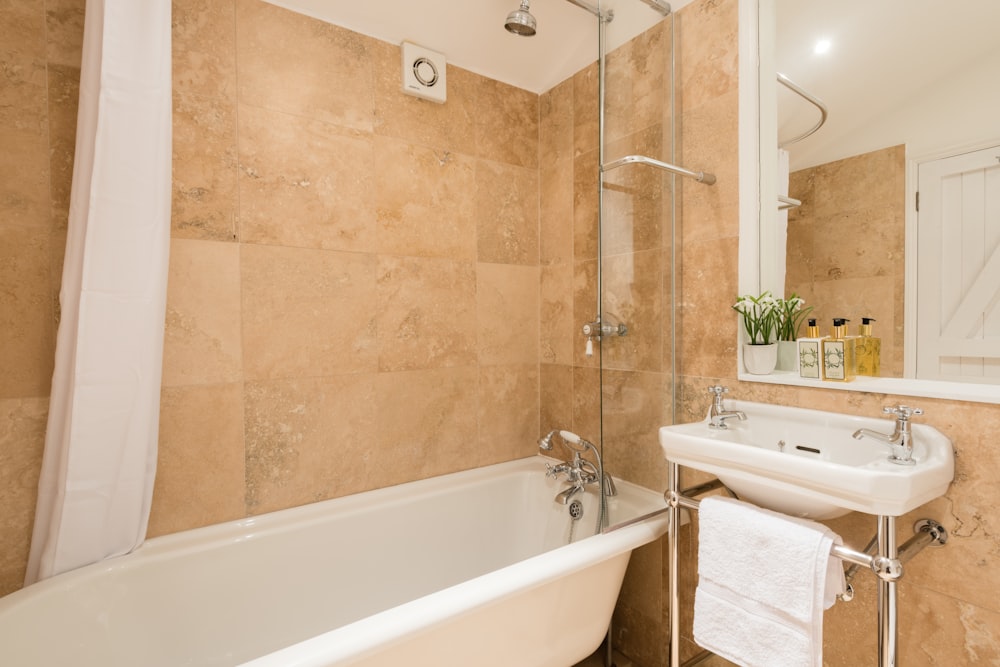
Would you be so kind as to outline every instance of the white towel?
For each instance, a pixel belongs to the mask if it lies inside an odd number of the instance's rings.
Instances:
[[[696,593],[694,617],[694,639],[700,646],[744,667],[822,667],[822,639],[823,609],[831,607],[845,586],[842,561],[830,555],[831,545],[842,543],[841,538],[821,524],[784,515],[725,497],[710,497],[701,502],[699,512],[699,581]]]

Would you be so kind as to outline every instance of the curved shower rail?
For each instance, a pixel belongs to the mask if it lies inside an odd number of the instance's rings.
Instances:
[[[668,163],[645,156],[639,155],[629,155],[602,165],[602,171],[607,172],[622,166],[635,163],[648,165],[679,175],[691,178],[707,185],[712,185],[716,183],[716,178],[713,174],[701,171],[693,171]]]
[[[828,114],[828,110],[824,102],[802,88],[782,73],[777,72],[777,81],[812,104],[817,107],[820,112],[821,116],[820,120],[810,129],[798,136],[779,144],[779,148],[783,148],[794,143],[801,141],[819,130],[826,121]]]

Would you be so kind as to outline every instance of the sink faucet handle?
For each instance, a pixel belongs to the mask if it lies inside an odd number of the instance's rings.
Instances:
[[[885,406],[882,413],[894,415],[898,419],[902,421],[908,421],[913,416],[923,415],[923,409],[911,407],[904,405],[897,405],[895,406]]]
[[[708,387],[708,392],[712,394],[721,399],[722,395],[729,392],[729,388],[719,385],[716,385]]]

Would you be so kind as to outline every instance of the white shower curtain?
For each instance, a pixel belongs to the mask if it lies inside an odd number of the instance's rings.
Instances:
[[[61,312],[44,455],[26,583],[130,551],[145,539],[155,469],[170,220],[171,168],[171,0],[87,0],[76,148],[67,244],[60,297]]]

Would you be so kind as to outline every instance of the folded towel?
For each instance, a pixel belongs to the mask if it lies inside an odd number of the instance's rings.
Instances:
[[[725,497],[710,497],[701,502],[699,510],[699,581],[696,593],[694,616],[694,638],[699,645],[726,659],[746,667],[822,667],[822,639],[823,609],[831,607],[845,586],[842,562],[829,554],[832,545],[842,543],[840,537],[821,524],[784,515]]]

